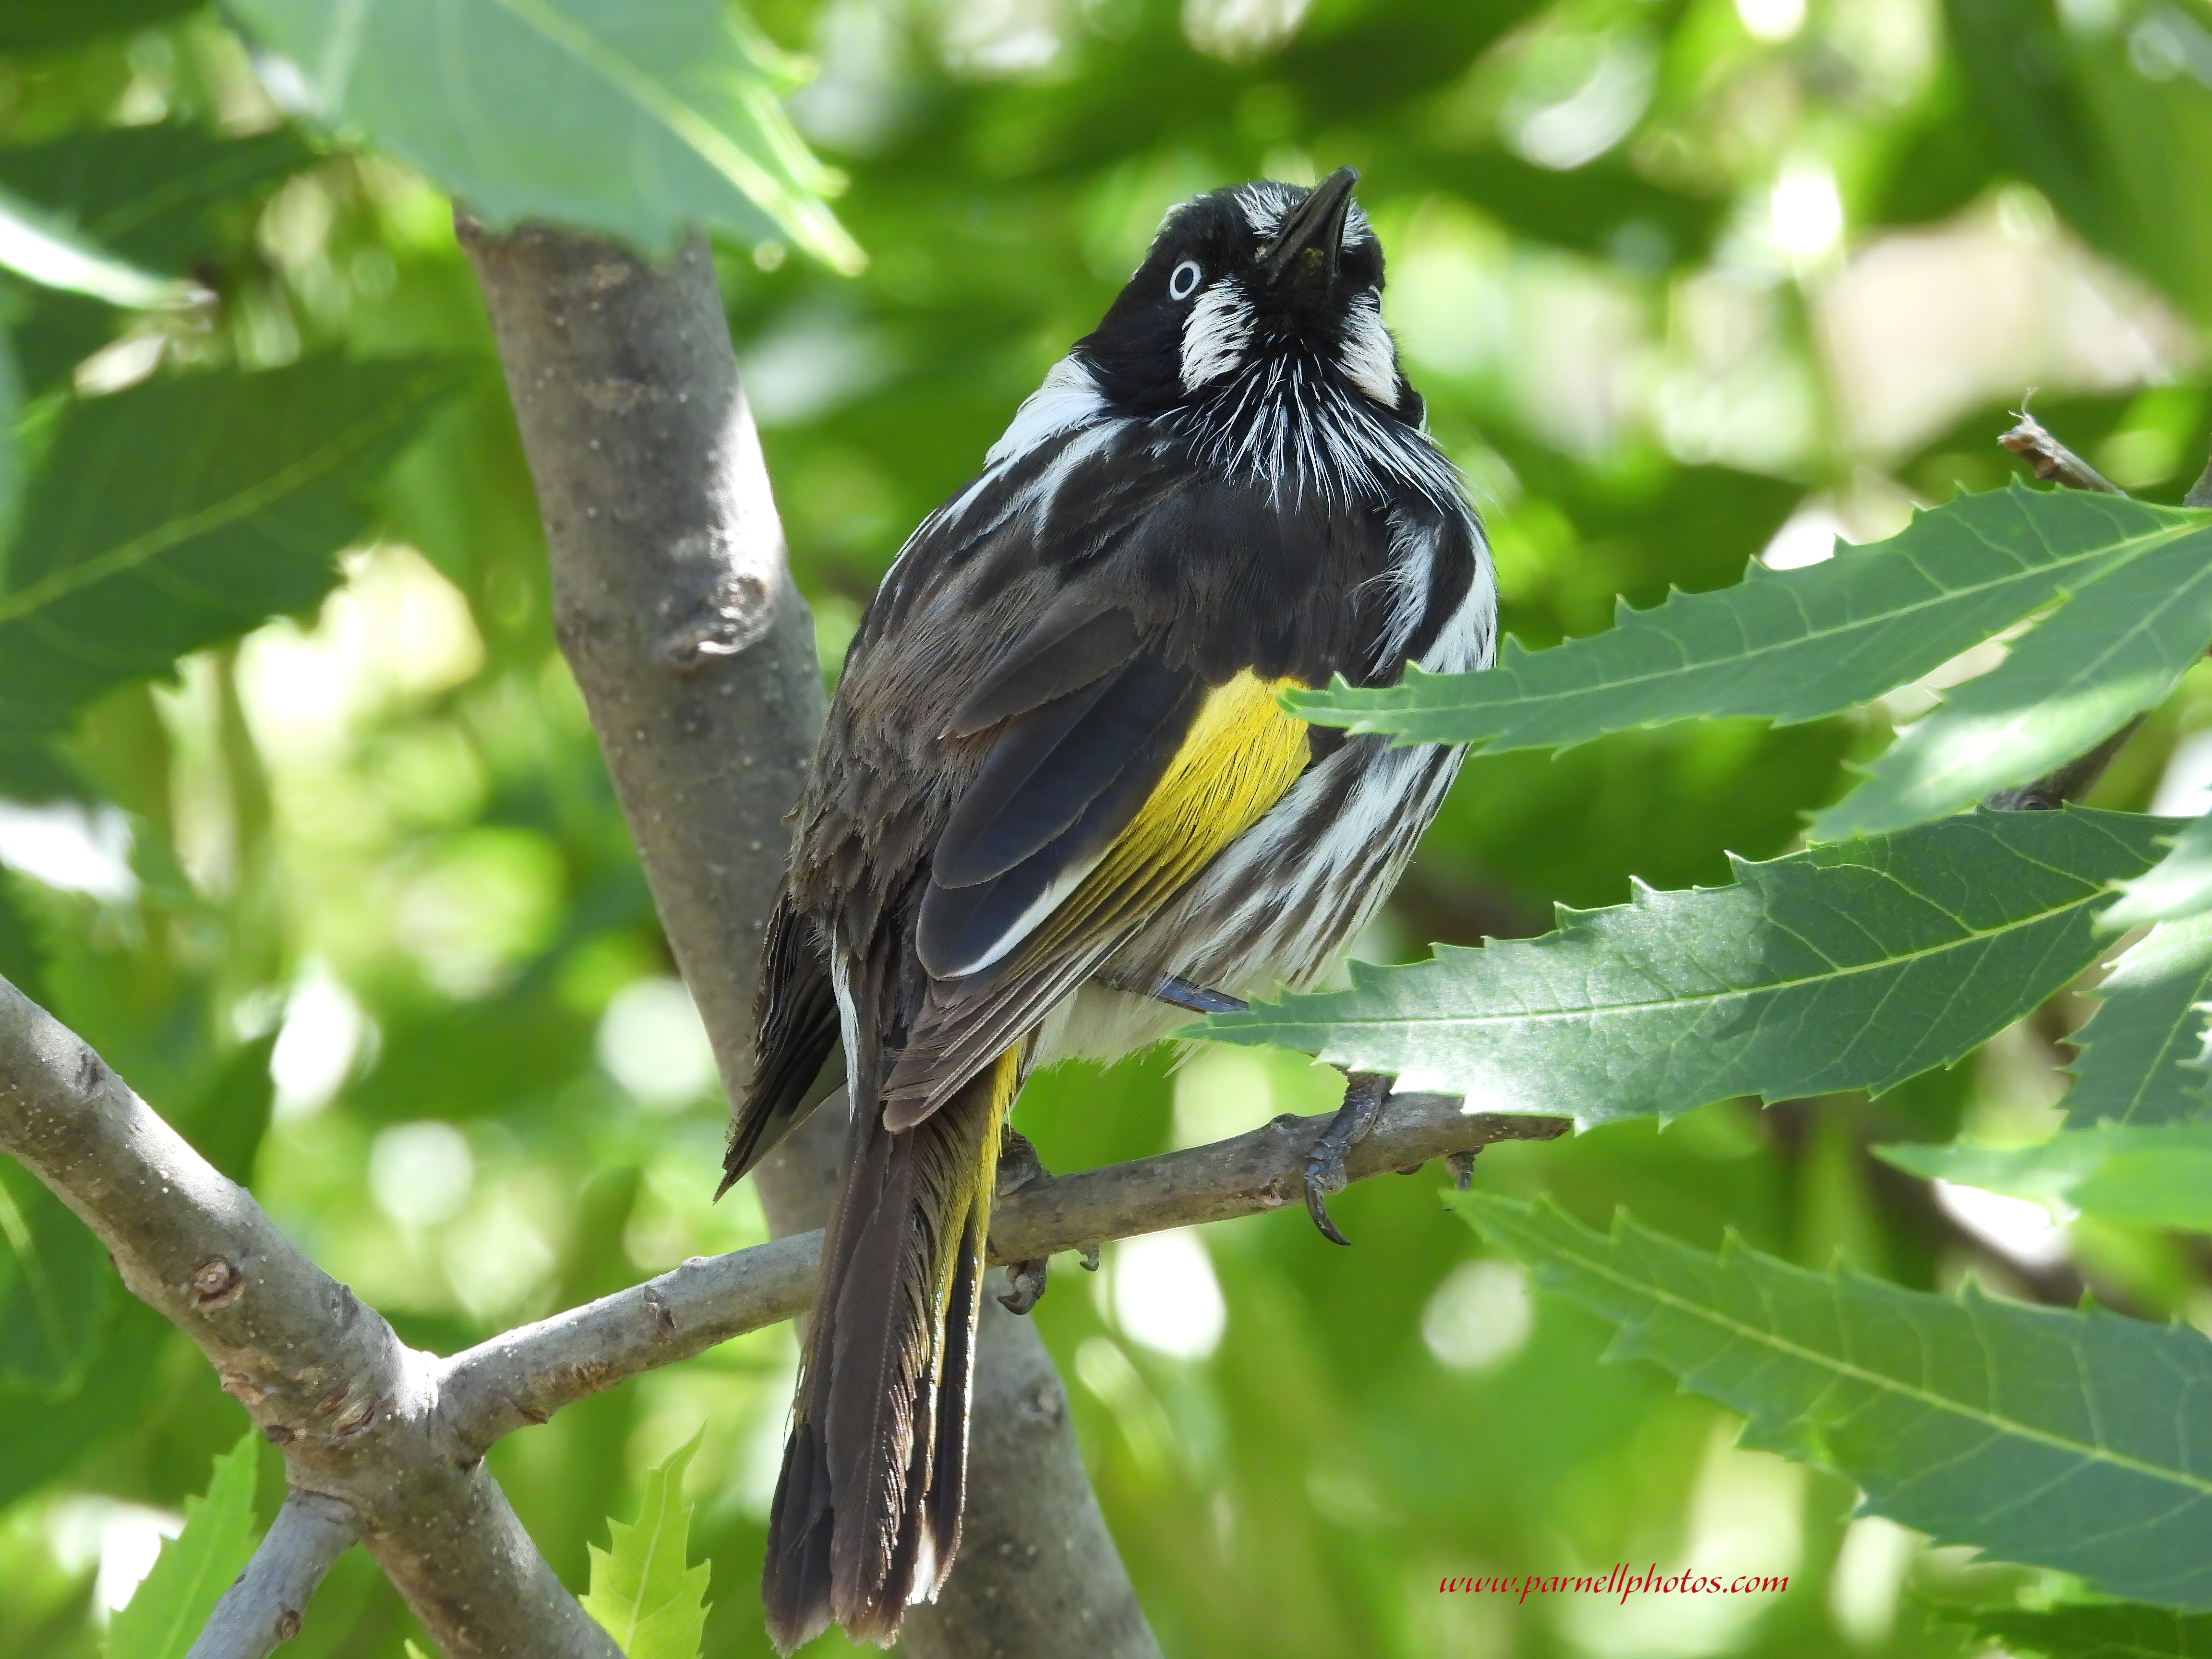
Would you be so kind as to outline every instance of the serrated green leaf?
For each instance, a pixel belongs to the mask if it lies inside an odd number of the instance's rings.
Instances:
[[[2102,944],[2093,915],[2106,884],[2148,865],[2165,822],[2126,813],[1975,812],[1882,837],[1822,846],[1759,865],[1736,860],[1737,885],[1639,894],[1629,906],[1562,915],[1560,931],[1539,939],[1441,950],[1432,961],[1395,969],[1354,964],[1351,989],[1289,995],[1187,1028],[1188,1036],[1302,1050],[1348,1066],[1398,1075],[1401,1088],[1465,1093],[1469,1109],[1571,1116],[1583,1125],[1648,1113],[1669,1116],[1741,1094],[1775,1100],[1850,1089],[1885,1090],[1961,1056],[2041,1002],[2096,959]]]
[[[1742,1443],[1838,1470],[1863,1487],[1865,1509],[1929,1534],[1939,1544],[1972,1544],[1995,1558],[2078,1573],[2112,1595],[2193,1611],[2212,1608],[2212,1556],[2203,1547],[2212,1516],[2212,1341],[2186,1326],[2148,1324],[2097,1310],[2075,1312],[1999,1302],[1971,1290],[1960,1300],[1905,1290],[1849,1272],[1815,1274],[1753,1250],[1732,1237],[1716,1256],[1617,1218],[1610,1237],[1589,1231],[1556,1209],[1468,1193],[1452,1200],[1480,1231],[1536,1269],[1539,1283],[1620,1326],[1609,1358],[1648,1359],[1748,1419]]]
[[[453,364],[420,358],[349,363],[324,356],[261,374],[219,372],[150,383],[72,405],[64,416],[27,496],[21,529],[0,577],[0,738],[21,738],[62,727],[82,705],[120,683],[164,672],[179,655],[241,634],[272,616],[309,609],[337,584],[336,555],[368,524],[364,492],[459,374]]]
[[[2097,1123],[2148,1125],[2176,1121],[2199,1115],[2212,1105],[2212,1076],[2203,1066],[2206,1031],[2205,1004],[2212,1001],[2212,915],[2160,925],[2127,952],[2098,988],[2099,1006],[2074,1041],[2083,1052],[2070,1067],[2075,1079],[2063,1101],[2070,1131]]]
[[[2010,1609],[1978,1610],[1971,1615],[1977,1632],[2001,1642],[2008,1654],[2044,1656],[2044,1659],[2202,1659],[2212,1651],[2212,1617],[2132,1604],[2062,1607],[2042,1612]]]
[[[2144,876],[2120,884],[2121,897],[2104,913],[2102,922],[2107,928],[2124,928],[2150,921],[2179,920],[2212,911],[2212,813],[2191,822],[2173,837],[2168,854]]]
[[[1912,1174],[2051,1205],[2061,1205],[2119,1224],[2212,1232],[2212,1122],[2132,1127],[2108,1124],[2085,1130],[2069,1130],[2033,1147],[1998,1149],[1960,1142],[1942,1146],[1899,1145],[1877,1148],[1884,1160]]]
[[[184,1659],[221,1596],[246,1565],[255,1544],[253,1501],[258,1436],[250,1429],[231,1451],[217,1458],[206,1495],[186,1502],[185,1526],[177,1538],[165,1541],[151,1571],[110,1624],[106,1650],[112,1659]]]
[[[581,1606],[611,1634],[629,1659],[697,1659],[708,1609],[705,1599],[710,1570],[708,1563],[685,1567],[690,1506],[681,1500],[684,1474],[704,1436],[702,1430],[646,1476],[639,1516],[635,1522],[610,1522],[610,1550],[590,1545],[591,1583]]]
[[[692,224],[725,229],[749,240],[781,234],[842,271],[860,267],[860,252],[818,198],[830,180],[795,134],[777,99],[800,78],[793,63],[714,0],[369,0],[338,8],[320,0],[233,0],[232,9],[264,46],[296,66],[300,91],[328,124],[357,131],[444,185],[490,225],[542,219],[602,231],[660,252]]]
[[[2002,665],[1950,691],[1941,707],[1911,728],[1876,762],[1864,784],[1813,820],[1813,839],[1830,840],[1898,829],[1962,808],[1996,790],[2026,783],[2092,748],[2136,714],[2161,702],[2212,641],[2212,557],[2197,538],[2186,538],[2148,550],[2103,572],[2013,646]]]
[[[1648,611],[1624,611],[1613,629],[1533,654],[1510,641],[1498,669],[1464,677],[1409,673],[1403,685],[1359,690],[1340,684],[1285,699],[1301,715],[1359,731],[1389,732],[1400,741],[1468,741],[1486,751],[1575,745],[1606,733],[1692,718],[1748,714],[1789,725],[1839,712],[1907,684],[2120,562],[2185,542],[2212,560],[2212,518],[2118,497],[2013,487],[1920,513],[1900,535],[1803,568],[1778,571],[1753,564],[1742,584],[1711,592],[1674,596]]]

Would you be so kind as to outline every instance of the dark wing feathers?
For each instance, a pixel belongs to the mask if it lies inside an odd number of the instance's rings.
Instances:
[[[1205,693],[1194,674],[1170,670],[1155,658],[1141,657],[1124,665],[1117,673],[1007,723],[981,772],[960,799],[938,842],[916,936],[916,949],[933,974],[949,977],[970,969],[1064,874],[1097,856],[1134,819],[1188,732]]]
[[[1144,641],[1138,618],[1121,605],[1101,608],[1091,594],[1079,593],[1052,609],[1015,642],[954,714],[947,729],[949,735],[969,736],[1091,684],[1127,663]]]
[[[756,999],[757,1049],[754,1072],[734,1121],[719,1195],[745,1174],[842,1080],[842,1066],[834,1064],[840,1044],[840,1022],[826,949],[818,924],[794,909],[787,892],[781,894],[766,930],[761,982]]]

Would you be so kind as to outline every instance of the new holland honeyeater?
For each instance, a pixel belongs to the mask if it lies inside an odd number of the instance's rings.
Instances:
[[[994,1180],[1009,1112],[1028,1073],[1066,1055],[1112,1057],[1154,1042],[1198,1007],[1324,973],[1390,890],[1457,772],[1460,753],[1309,726],[1279,706],[1285,689],[1486,667],[1493,653],[1496,597],[1486,545],[1458,473],[1431,441],[1381,315],[1384,257],[1341,169],[1311,190],[1268,182],[1218,191],[1171,209],[1127,287],[1017,412],[976,477],[921,524],[886,575],[851,647],[799,810],[785,887],[768,932],[757,1072],[737,1118],[724,1185],[744,1174],[827,1091],[816,1079],[841,1045],[850,1120],[763,1575],[769,1633],[785,1653],[836,1621],[855,1638],[889,1644],[908,1603],[934,1595],[958,1547],[968,1437],[969,1385]]]

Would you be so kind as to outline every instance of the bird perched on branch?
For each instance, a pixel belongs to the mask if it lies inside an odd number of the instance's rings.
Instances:
[[[770,1636],[787,1654],[832,1622],[887,1646],[908,1604],[935,1595],[959,1542],[975,1339],[995,1177],[1009,1111],[1027,1073],[1066,1055],[1118,1056],[1254,990],[1309,982],[1331,966],[1391,888],[1455,775],[1460,752],[1311,727],[1279,706],[1285,689],[1486,667],[1494,651],[1495,591],[1486,545],[1456,471],[1433,445],[1380,313],[1384,260],[1345,168],[1310,190],[1268,182],[1219,191],[1172,209],[1128,286],[1018,410],[977,477],[921,524],[889,571],[851,647],[802,803],[784,889],[768,931],[756,1073],[734,1125],[726,1189],[842,1079],[851,1117],[769,1542],[763,1589]],[[1358,1079],[1309,1165],[1309,1203],[1323,1231],[1346,1147],[1374,1117],[1388,1079]]]

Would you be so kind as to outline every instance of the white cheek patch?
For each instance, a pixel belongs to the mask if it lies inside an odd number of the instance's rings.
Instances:
[[[1253,316],[1249,304],[1235,284],[1224,281],[1205,291],[1194,304],[1184,325],[1181,354],[1181,380],[1185,392],[1190,392],[1241,367],[1253,335]]]
[[[1378,298],[1370,293],[1356,301],[1347,318],[1346,334],[1339,364],[1344,374],[1370,398],[1387,407],[1395,407],[1397,401],[1397,371],[1393,343],[1382,319]]]

